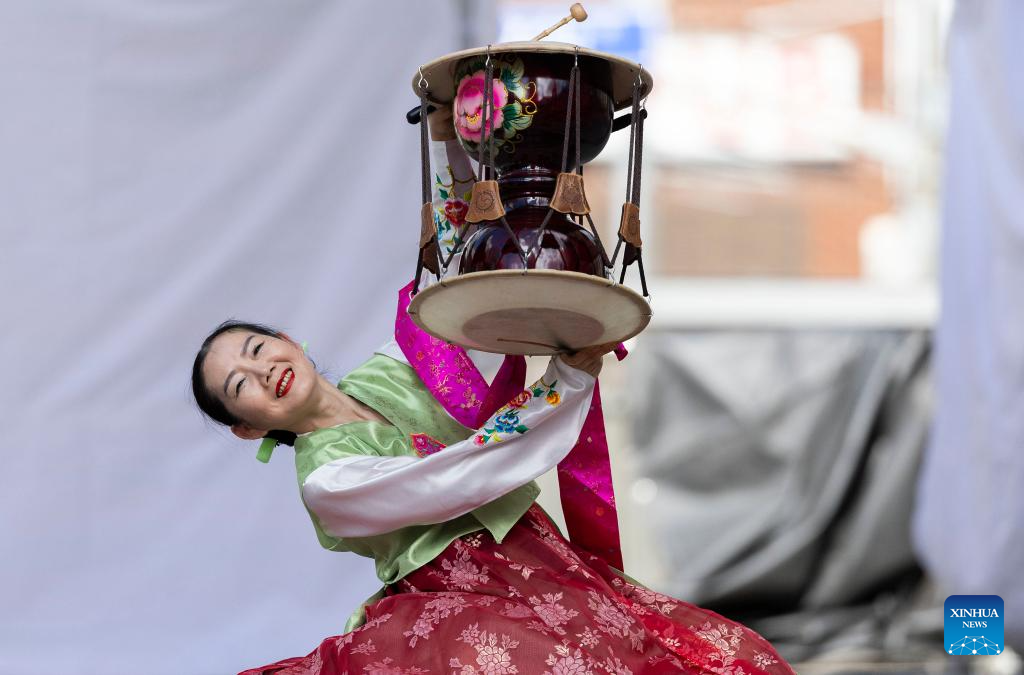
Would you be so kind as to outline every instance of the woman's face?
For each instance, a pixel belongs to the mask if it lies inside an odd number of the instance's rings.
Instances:
[[[210,391],[224,402],[227,409],[244,423],[231,428],[235,433],[244,437],[258,437],[267,431],[276,429],[292,431],[297,428],[310,413],[310,405],[318,375],[300,347],[285,336],[274,337],[243,330],[222,333],[212,342],[203,366],[203,378]]]

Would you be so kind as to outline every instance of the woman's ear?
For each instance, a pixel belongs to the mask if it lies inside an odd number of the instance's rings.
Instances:
[[[256,440],[264,437],[269,430],[258,430],[242,423],[238,423],[231,426],[230,428],[233,434],[244,440]]]

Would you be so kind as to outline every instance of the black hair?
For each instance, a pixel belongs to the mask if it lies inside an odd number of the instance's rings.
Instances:
[[[265,325],[228,319],[218,326],[206,337],[195,358],[192,374],[192,391],[199,409],[207,416],[213,420],[229,427],[243,421],[230,412],[223,401],[210,391],[203,377],[202,369],[212,344],[217,337],[228,332],[245,331],[277,338],[281,337],[280,331]],[[265,436],[287,445],[294,445],[296,434],[286,430],[271,430]]]

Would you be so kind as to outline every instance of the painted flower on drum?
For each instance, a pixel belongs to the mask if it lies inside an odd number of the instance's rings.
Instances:
[[[494,128],[499,128],[503,125],[504,107],[508,101],[508,92],[501,78],[492,78],[492,95],[493,109],[488,112],[489,117],[486,129],[483,129],[483,111],[485,88],[485,72],[480,70],[460,80],[456,94],[454,106],[454,114],[456,129],[464,139],[476,142],[489,135]]]
[[[522,132],[531,126],[534,114],[539,110],[536,101],[536,83],[524,77],[524,64],[520,58],[498,58],[492,59],[492,90],[493,114],[484,130],[483,123],[484,90],[486,82],[486,58],[479,58],[465,61],[458,66],[455,75],[457,86],[453,105],[456,131],[467,148],[475,152],[480,141],[493,139],[496,151],[511,153],[522,139]]]

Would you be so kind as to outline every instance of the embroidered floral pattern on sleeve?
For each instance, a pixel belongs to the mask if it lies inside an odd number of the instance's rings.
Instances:
[[[450,165],[446,165],[444,170],[445,178],[440,174],[435,174],[435,183],[433,187],[432,211],[434,224],[437,231],[437,240],[442,253],[446,259],[464,240],[465,233],[459,231],[465,225],[475,177],[470,173],[466,176],[456,175],[458,172]]]
[[[347,635],[328,638],[309,656],[242,674],[273,672],[279,675],[331,675],[341,673],[375,673],[379,675],[417,675],[439,673],[462,675],[663,675],[670,674],[792,675],[793,671],[765,640],[752,631],[721,616],[622,579],[609,565],[566,542],[538,507],[533,507],[498,545],[489,534],[478,532],[453,542],[439,557],[388,588],[384,598],[366,608],[367,623]]]
[[[544,408],[551,408],[560,405],[562,396],[557,390],[557,379],[548,385],[541,379],[496,411],[494,415],[485,423],[479,433],[474,436],[474,444],[481,446],[503,441],[516,434],[523,434],[529,431],[529,426],[525,424],[523,418]]]
[[[414,433],[410,435],[412,447],[416,454],[421,458],[431,455],[445,448],[445,444],[424,433]]]

